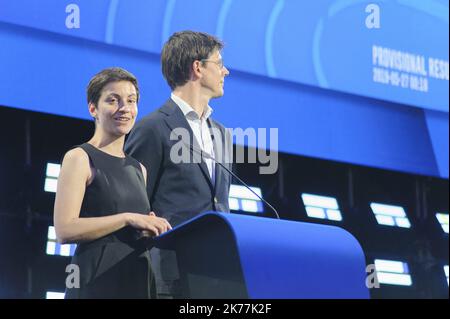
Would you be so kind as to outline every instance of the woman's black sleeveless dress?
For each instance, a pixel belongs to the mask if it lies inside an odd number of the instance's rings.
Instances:
[[[77,288],[76,271],[71,270],[66,280],[66,298],[155,298],[156,294],[153,273],[151,269],[149,252],[146,248],[138,230],[127,226],[115,232],[90,242],[79,243],[71,262],[79,267],[79,288]],[[100,217],[125,212],[148,214],[150,210],[150,205],[147,197],[144,179],[140,163],[128,155],[124,158],[116,157],[99,150],[90,144],[86,143],[80,146],[88,155],[92,166],[95,170],[95,176],[92,182],[86,189],[79,217]]]

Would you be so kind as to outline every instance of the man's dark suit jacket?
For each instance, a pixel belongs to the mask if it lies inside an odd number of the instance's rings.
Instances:
[[[166,218],[173,227],[205,211],[229,211],[228,199],[231,176],[219,165],[215,164],[215,185],[213,185],[205,161],[175,164],[170,157],[171,148],[181,140],[170,140],[171,133],[174,129],[183,128],[188,131],[191,141],[186,144],[184,151],[198,156],[200,147],[183,113],[173,100],[169,99],[161,108],[146,116],[135,125],[126,142],[125,151],[144,165],[147,169],[147,191],[152,209],[159,217]],[[152,265],[157,281],[158,293],[167,294],[175,296],[179,295],[178,272],[175,255],[171,252],[152,248]],[[231,169],[230,161],[225,161],[223,157],[231,155],[231,137],[222,125],[208,118],[208,125],[222,134],[213,136],[214,150],[217,155],[220,148],[222,156],[215,158],[222,162],[227,168]]]

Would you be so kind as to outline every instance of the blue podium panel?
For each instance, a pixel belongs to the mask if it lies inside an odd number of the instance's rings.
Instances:
[[[155,239],[152,244],[158,248],[174,250],[177,256],[184,297],[191,298],[349,298],[369,298],[369,292],[365,285],[365,260],[363,252],[357,240],[345,230],[337,227],[241,215],[210,212],[202,214],[176,227],[171,231]]]
[[[229,223],[231,229],[234,233],[249,296],[255,298],[369,298],[369,292],[365,285],[365,258],[362,250],[356,239],[348,232],[338,227],[271,219],[227,214],[220,216]]]

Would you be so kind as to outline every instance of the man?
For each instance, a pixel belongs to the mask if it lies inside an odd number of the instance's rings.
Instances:
[[[158,216],[166,218],[173,227],[205,211],[216,211],[229,212],[228,195],[231,178],[227,172],[214,161],[219,161],[230,167],[230,161],[223,156],[230,155],[231,136],[226,134],[224,127],[211,119],[212,108],[208,104],[210,99],[221,97],[224,93],[224,79],[229,73],[222,60],[220,51],[224,46],[216,37],[200,32],[184,31],[173,34],[165,44],[161,53],[162,72],[172,91],[170,99],[158,110],[145,117],[135,126],[126,143],[125,151],[144,164],[148,171],[147,193],[153,210]],[[158,294],[160,298],[180,298],[179,276],[175,256],[171,251],[152,249],[152,257],[157,283]],[[189,154],[190,161],[180,161],[177,153],[176,149]],[[173,139],[180,131],[188,133],[189,139]],[[198,155],[203,152],[209,155],[200,159]]]

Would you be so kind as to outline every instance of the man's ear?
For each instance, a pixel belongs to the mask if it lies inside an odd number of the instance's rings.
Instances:
[[[96,119],[97,117],[97,109],[94,103],[90,102],[92,103],[89,103],[88,108],[89,112],[92,117]]]
[[[194,80],[202,77],[201,66],[202,62],[201,62],[197,60],[192,63],[191,76],[192,80]]]

